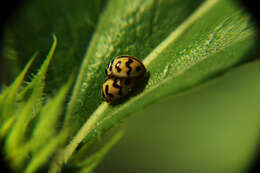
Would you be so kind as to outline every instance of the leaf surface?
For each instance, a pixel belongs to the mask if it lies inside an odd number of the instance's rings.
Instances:
[[[71,124],[71,120],[76,128],[76,129],[81,126],[102,101],[101,96],[101,91],[102,85],[106,77],[104,71],[108,62],[115,57],[124,54],[134,55],[142,60],[160,44],[173,31],[200,5],[202,1],[191,2],[187,0],[183,1],[178,0],[162,1],[149,1],[129,0],[125,1],[113,0],[109,1],[101,17],[96,31],[86,55],[85,55],[71,101],[69,109],[70,114],[67,118],[67,123]]]
[[[80,73],[69,105],[69,109],[66,124],[76,129],[81,128],[65,150],[65,162],[67,161],[79,143],[83,141],[88,136],[99,133],[111,127],[130,115],[149,105],[159,99],[168,95],[176,94],[201,84],[208,80],[214,79],[218,76],[234,66],[242,64],[251,58],[248,54],[254,47],[256,40],[256,33],[253,22],[250,20],[250,16],[239,6],[231,0],[227,1],[221,0],[207,0],[200,4],[191,4],[185,1],[129,1],[125,2],[114,0],[116,1],[110,1],[101,18],[97,30],[82,64]],[[114,57],[123,54],[128,54],[136,56],[142,60],[150,75],[150,77],[143,91],[132,96],[127,100],[116,106],[112,106],[102,102],[100,91],[103,83],[106,77],[104,71],[105,67],[110,60]],[[186,15],[181,13],[189,11],[186,9],[191,9]],[[175,9],[183,9],[179,11]],[[87,122],[86,120],[91,115]]]

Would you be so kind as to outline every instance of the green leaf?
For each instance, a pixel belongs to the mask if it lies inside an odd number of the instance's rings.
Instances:
[[[47,70],[49,64],[52,58],[57,44],[57,40],[55,34],[53,37],[54,40],[51,48],[43,64],[36,75],[35,75],[30,83],[26,87],[22,88],[21,84],[26,73],[31,64],[35,58],[35,56],[31,59],[23,71],[17,78],[10,87],[5,90],[2,96],[7,96],[0,106],[0,110],[3,110],[1,115],[2,121],[5,120],[5,121],[0,124],[4,124],[3,125],[0,131],[3,138],[7,135],[6,139],[5,144],[6,157],[17,170],[21,169],[26,157],[28,156],[29,151],[33,149],[34,145],[30,149],[26,144],[28,139],[26,133],[31,130],[29,124],[35,119],[39,112],[42,106],[43,91],[45,84],[45,77]],[[19,100],[23,94],[29,92],[29,96],[28,100]],[[52,113],[51,116],[55,117],[52,112],[48,112],[48,114]],[[60,98],[62,102],[65,96]],[[22,102],[20,105],[18,101]],[[51,120],[48,122],[52,124]],[[8,118],[6,121],[4,118]],[[40,141],[34,141],[35,143]],[[63,88],[63,93],[64,94]]]
[[[23,80],[29,68],[34,60],[36,56],[36,54],[34,54],[34,55],[24,68],[22,72],[18,75],[14,82],[12,83],[10,87],[5,89],[0,95],[0,116],[1,114],[0,122],[1,126],[0,131],[0,135],[1,137],[5,136],[7,132],[14,122],[15,118],[15,109],[17,109],[16,105],[17,99],[17,94],[19,91],[19,89],[22,85]]]
[[[239,6],[233,0],[208,0],[199,5],[197,1],[196,5],[189,1],[130,1],[110,0],[100,19],[98,27],[84,60],[71,98],[65,124],[73,129],[80,129],[68,146],[64,149],[64,162],[67,162],[78,145],[85,139],[112,127],[126,117],[140,110],[161,98],[170,95],[176,94],[213,79],[235,66],[243,63],[253,57],[246,56],[256,43],[256,31],[249,15]],[[112,106],[102,102],[100,91],[105,78],[104,69],[108,62],[114,57],[121,54],[128,54],[136,56],[143,60],[143,62],[150,74],[150,77],[147,84],[142,92],[134,95],[124,102],[118,105]]]
[[[232,69],[217,79],[209,82],[193,89],[193,92],[186,92],[177,96],[170,96],[161,100],[137,113],[122,125],[127,125],[127,130],[121,142],[110,152],[108,157],[102,162],[96,172],[120,172],[129,173],[158,172],[162,173],[175,172],[226,172],[230,173],[249,172],[255,161],[255,155],[259,147],[260,123],[260,109],[259,105],[260,91],[260,59]]]
[[[33,158],[28,165],[24,172],[27,173],[36,172],[36,171],[39,167],[43,165],[47,162],[51,155],[52,154],[61,146],[62,146],[67,136],[67,130],[66,132],[65,130],[61,132],[53,138],[52,139],[47,145],[43,146],[43,147]]]
[[[13,113],[14,108],[14,104],[16,100],[16,94],[18,93],[19,89],[21,86],[26,73],[28,73],[27,72],[36,56],[36,53],[27,64],[23,70],[16,79],[11,85],[10,87],[5,90],[4,91],[0,96],[0,114],[3,116],[5,116]],[[1,121],[2,121],[7,117],[1,117]]]
[[[182,1],[178,0],[166,1],[129,0],[125,1],[115,0],[108,1],[108,3],[103,13],[100,18],[99,24],[94,35],[86,55],[85,55],[74,91],[73,95],[70,102],[69,113],[74,117],[67,116],[67,123],[70,124],[72,120],[76,129],[81,126],[102,101],[100,92],[104,81],[106,77],[104,73],[105,67],[110,60],[116,56],[123,54],[128,54],[136,56],[141,59],[143,59],[173,31],[197,8],[201,1],[197,1],[191,2],[187,0]]]
[[[64,144],[67,138],[68,134],[68,129],[63,129],[58,131],[59,122],[62,110],[63,110],[63,103],[71,86],[73,77],[71,77],[68,81],[59,91],[55,97],[49,100],[43,107],[39,115],[31,136],[29,140],[26,143],[20,150],[19,156],[21,160],[26,160],[21,156],[26,157],[29,153],[33,156],[24,172],[35,172],[38,168],[47,163],[49,158]]]
[[[39,151],[39,147],[40,148],[45,145],[53,138],[54,138],[54,134],[56,134],[58,124],[61,113],[63,109],[63,103],[72,83],[72,77],[71,77],[67,84],[62,87],[54,98],[49,100],[48,101],[41,110],[36,124],[33,130],[32,137],[31,137],[29,142],[31,146],[29,148],[35,152]]]
[[[16,74],[17,76],[18,69],[22,69],[27,62],[29,57],[36,51],[39,51],[39,59],[36,60],[30,72],[36,73],[48,51],[48,48],[52,41],[52,34],[55,33],[59,39],[59,44],[52,62],[48,71],[46,89],[48,93],[54,93],[55,90],[61,87],[63,83],[69,76],[72,71],[78,67],[89,43],[91,37],[94,29],[95,29],[99,14],[105,4],[105,0],[99,0],[89,1],[83,0],[78,1],[66,0],[67,1],[54,0],[56,1],[48,0],[43,1],[39,0],[32,1],[27,1],[16,11],[12,15],[8,21],[8,25],[4,29],[3,52],[4,62],[0,67],[3,71],[1,77],[1,81],[11,81]]]
[[[43,91],[45,84],[46,73],[55,51],[57,44],[57,39],[55,35],[53,35],[53,43],[47,56],[37,74],[33,76],[32,80],[24,87],[21,85],[26,72],[27,72],[32,63],[35,58],[35,56],[29,61],[27,65],[10,87],[5,89],[3,93],[0,95],[1,125],[0,131],[1,139],[5,139],[4,146],[5,158],[11,166],[13,170],[20,172],[22,169],[25,172],[35,172],[41,167],[47,164],[51,157],[63,146],[67,139],[68,134],[68,128],[63,128],[59,127],[62,113],[65,110],[63,106],[68,92],[73,82],[73,78],[72,74],[68,81],[53,98],[49,98],[43,102]],[[6,121],[5,118],[9,118]]]
[[[113,136],[111,138],[101,149],[83,161],[76,164],[76,166],[81,168],[80,173],[89,173],[93,171],[93,169],[95,169],[99,163],[103,160],[105,156],[111,149],[121,138],[123,134],[123,130],[120,130]]]

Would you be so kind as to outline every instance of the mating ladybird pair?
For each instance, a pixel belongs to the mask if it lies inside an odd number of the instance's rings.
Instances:
[[[146,71],[145,67],[141,61],[134,57],[126,55],[122,56],[120,56],[111,61],[107,66],[105,72],[108,77],[105,81],[103,85],[102,96],[104,101],[110,102],[111,103],[116,101],[128,95],[137,84],[139,80],[143,78],[146,72]]]

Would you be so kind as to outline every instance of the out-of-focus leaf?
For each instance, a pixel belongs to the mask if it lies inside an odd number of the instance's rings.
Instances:
[[[52,62],[48,71],[46,89],[49,93],[53,93],[57,89],[61,87],[63,83],[69,76],[71,72],[79,66],[82,58],[87,48],[94,29],[95,29],[98,17],[106,1],[102,0],[89,1],[83,0],[76,1],[70,0],[63,1],[63,0],[43,0],[28,0],[23,3],[18,10],[15,11],[9,19],[7,25],[4,29],[3,54],[3,61],[1,64],[1,80],[11,81],[16,74],[17,76],[18,69],[22,69],[28,60],[28,59],[35,51],[39,51],[39,57],[35,62],[30,72],[36,72],[48,51],[48,48],[52,40],[52,34],[55,33],[59,39],[59,44]]]

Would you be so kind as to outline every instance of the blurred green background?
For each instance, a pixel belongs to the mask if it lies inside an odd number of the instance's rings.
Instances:
[[[222,77],[215,81],[194,90],[176,97],[169,97],[149,107],[128,119],[126,123],[127,128],[125,136],[121,140],[106,157],[97,170],[97,173],[107,172],[114,173],[140,173],[147,172],[158,173],[181,172],[225,172],[230,173],[247,172],[254,162],[258,149],[260,129],[260,60],[256,62],[250,63],[232,70]]]

